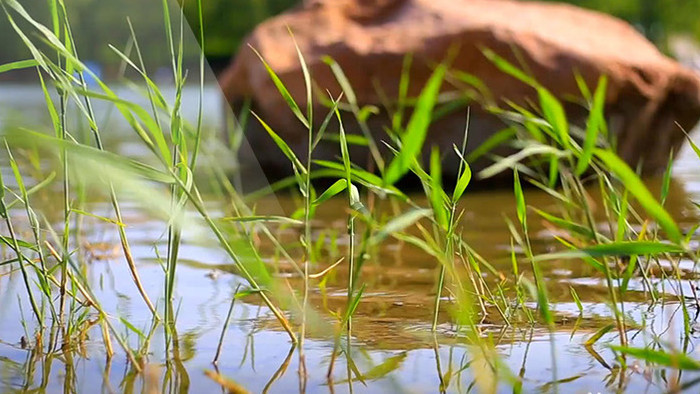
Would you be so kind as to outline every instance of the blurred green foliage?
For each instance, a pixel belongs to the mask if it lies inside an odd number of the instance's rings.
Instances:
[[[79,55],[83,61],[97,62],[103,65],[106,73],[113,75],[121,62],[121,58],[107,45],[111,45],[124,51],[131,36],[127,19],[131,22],[143,54],[146,67],[152,71],[156,68],[170,65],[170,50],[167,44],[164,26],[161,0],[64,0]],[[13,28],[5,12],[0,7],[0,64],[30,58],[31,54]],[[52,29],[48,0],[17,0],[33,18]],[[13,21],[31,36],[38,37],[36,31],[19,16],[10,11]],[[186,50],[186,59],[195,64],[199,51],[197,45],[190,45]],[[172,5],[173,26],[179,26],[175,17],[178,6],[176,2],[168,0]],[[189,29],[185,22],[186,31],[189,36]]]
[[[686,34],[700,41],[700,0],[569,0],[564,2],[614,15],[629,22],[664,51],[666,51],[669,37],[675,34]],[[557,2],[551,0],[544,1]]]
[[[205,50],[208,57],[229,57],[238,49],[245,36],[258,24],[271,16],[293,7],[301,1],[298,0],[202,0],[203,19],[205,40]],[[199,32],[199,25],[197,15],[197,0],[178,0],[184,7],[184,12],[194,32]]]
[[[126,16],[130,18],[135,28],[142,50],[146,55],[147,64],[167,65],[169,57],[162,22],[161,0],[65,0],[83,59],[94,60],[114,69],[120,60],[105,44],[111,44],[124,49],[129,37]],[[700,40],[700,0],[567,0],[572,4],[612,14],[630,22],[659,46],[662,50],[666,50],[668,37],[680,32]],[[246,34],[262,21],[298,4],[301,0],[202,0],[206,53],[209,59],[223,63],[239,48]],[[5,16],[0,14],[0,64],[30,57],[26,49],[12,29]],[[20,0],[26,9],[40,21],[48,24],[47,0]],[[176,0],[183,6],[187,20],[193,31],[198,31],[197,0]],[[192,48],[187,57],[192,61],[196,61],[196,48]]]

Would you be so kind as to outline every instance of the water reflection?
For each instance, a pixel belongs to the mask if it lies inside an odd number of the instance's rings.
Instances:
[[[339,268],[328,277],[324,289],[310,293],[310,304],[321,313],[315,324],[328,329],[311,329],[305,347],[306,367],[311,373],[307,382],[299,379],[297,351],[269,312],[255,297],[243,297],[234,306],[217,365],[212,365],[234,293],[243,283],[230,260],[211,239],[185,234],[176,287],[177,326],[169,337],[160,324],[156,324],[133,284],[119,248],[119,236],[113,226],[94,218],[83,218],[79,253],[85,261],[85,275],[98,298],[145,371],[139,374],[116,347],[116,356],[107,361],[101,327],[86,325],[80,346],[57,343],[58,333],[47,329],[47,337],[33,338],[31,322],[26,328],[18,322],[28,317],[29,306],[16,267],[0,265],[0,389],[4,391],[71,392],[208,392],[245,389],[254,392],[290,392],[304,386],[308,392],[465,392],[471,389],[509,391],[513,385],[525,392],[560,390],[611,391],[668,391],[699,377],[690,373],[662,375],[662,371],[631,359],[624,369],[608,345],[620,343],[615,330],[609,330],[592,347],[584,344],[595,332],[615,321],[607,304],[606,282],[592,267],[572,261],[553,261],[546,266],[547,287],[555,316],[556,332],[551,336],[544,327],[529,325],[525,312],[511,311],[516,306],[483,304],[484,312],[477,333],[484,339],[482,348],[471,347],[467,332],[448,317],[449,303],[444,301],[437,336],[430,331],[436,274],[435,259],[413,246],[389,240],[381,249],[371,251],[361,274],[368,287],[354,317],[354,346],[337,359],[331,377],[326,377],[334,345],[332,312],[343,310],[346,300],[347,271]],[[467,242],[503,276],[510,273],[510,234],[503,217],[516,217],[513,198],[509,190],[476,192],[465,197],[462,224]],[[626,332],[634,346],[651,345],[694,352],[698,339],[684,337],[682,306],[663,296],[651,307],[647,298],[648,286],[641,278],[630,280],[624,312],[632,323]],[[147,216],[136,203],[123,203],[123,213],[133,253],[147,293],[160,300],[164,291],[162,259],[166,249],[165,223]],[[312,235],[321,264],[313,268],[317,273],[337,261],[346,245],[344,200],[320,206]],[[666,205],[687,231],[698,218],[696,209],[687,201],[700,197],[700,181],[697,158],[683,151],[673,170],[676,178]],[[547,252],[558,245],[550,228],[541,221],[532,220],[533,246],[537,252]],[[298,203],[284,194],[262,200],[257,206],[260,213],[294,212]],[[302,279],[286,260],[268,256],[265,261],[293,288],[300,288]],[[553,206],[551,197],[532,188],[526,192],[529,204],[545,210]],[[296,243],[301,233],[292,226],[273,229],[283,242]],[[675,281],[655,279],[651,283],[662,295],[678,294]],[[692,290],[695,267],[683,261],[685,295]],[[128,141],[113,136],[114,149],[138,156]],[[33,198],[37,206],[50,207],[54,203],[50,190]],[[90,202],[90,212],[108,214],[110,207],[104,201]],[[500,314],[512,312],[519,324],[507,325]],[[483,280],[491,286],[502,280],[498,275],[485,274]],[[227,210],[223,201],[209,200],[211,210]],[[586,316],[582,316],[572,298],[572,289],[579,297]],[[659,273],[672,269],[670,261],[653,268]],[[16,220],[17,228],[28,229],[19,211]],[[691,319],[699,313],[695,304],[687,304]],[[590,188],[593,206],[600,205],[595,188]],[[659,191],[661,181],[651,179],[651,189]],[[259,248],[273,250],[263,238],[259,240]],[[534,303],[518,307],[535,313]],[[550,358],[552,345],[559,356]]]

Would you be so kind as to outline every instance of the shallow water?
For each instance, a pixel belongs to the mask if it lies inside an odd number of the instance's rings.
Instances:
[[[113,225],[93,218],[83,219],[79,252],[85,259],[85,274],[99,301],[134,349],[146,340],[120,322],[121,317],[150,338],[144,374],[135,375],[122,351],[115,345],[116,355],[108,362],[99,328],[91,329],[80,349],[42,353],[35,345],[23,346],[20,339],[26,335],[21,320],[32,321],[21,278],[16,268],[6,265],[0,268],[0,391],[81,392],[215,392],[224,389],[204,373],[215,368],[213,359],[233,292],[244,282],[212,236],[200,233],[198,225],[186,229],[177,272],[177,337],[174,354],[167,358],[162,325],[151,332],[152,316],[137,292],[119,246],[119,237]],[[323,330],[311,330],[304,346],[309,377],[307,392],[439,392],[442,386],[452,393],[473,390],[493,377],[503,381],[498,391],[512,391],[506,372],[489,378],[484,359],[476,356],[445,311],[441,315],[437,337],[431,334],[432,307],[437,272],[435,259],[413,247],[389,240],[365,263],[361,279],[368,285],[353,321],[353,359],[366,384],[355,378],[350,386],[344,357],[339,357],[331,384],[325,377],[334,343]],[[685,382],[698,378],[698,374],[684,373],[679,379],[635,361],[622,373],[609,346],[620,343],[615,329],[604,335],[591,349],[582,344],[598,329],[612,322],[604,278],[579,260],[553,261],[543,267],[557,325],[552,336],[543,325],[532,327],[524,322],[507,327],[492,309],[479,324],[487,343],[492,343],[509,373],[522,378],[524,392],[554,390],[554,375],[562,392],[600,392],[626,389],[632,392],[665,392],[678,380]],[[288,392],[300,389],[298,354],[266,308],[253,296],[236,301],[217,371],[253,392]],[[468,192],[462,204],[465,212],[462,222],[466,241],[502,274],[511,276],[510,235],[504,217],[516,218],[511,190]],[[164,256],[167,245],[166,223],[126,196],[122,196],[122,209],[132,250],[147,293],[162,307],[164,272],[157,256]],[[645,329],[629,328],[628,335],[633,346],[644,346],[654,340],[696,356],[697,338],[684,339],[681,306],[671,301],[650,308],[640,279],[632,279],[624,312]],[[674,180],[667,207],[686,230],[698,220],[690,199],[700,200],[700,161],[686,148],[674,165]],[[313,238],[337,236],[338,251],[326,247],[316,272],[342,257],[345,240],[346,201],[341,198],[320,206],[314,225]],[[35,87],[0,86],[0,127],[6,127],[20,117],[42,124],[41,99]],[[314,290],[309,301],[318,311],[344,309],[347,274],[343,263],[327,282],[326,293]],[[117,122],[107,137],[113,150],[137,157],[143,154]],[[261,212],[292,212],[299,202],[288,194],[264,198],[258,205]],[[61,223],[61,213],[50,214],[61,197],[49,188],[31,199],[52,222]],[[542,253],[559,246],[552,233],[533,218],[533,247]],[[535,190],[526,190],[527,203],[545,210],[553,204],[548,196]],[[301,278],[281,260],[278,273],[293,287],[301,288]],[[209,126],[218,125],[216,88],[208,89]],[[104,200],[91,200],[85,210],[110,217],[112,208]],[[24,212],[16,207],[11,215],[19,228],[28,229]],[[209,212],[222,212],[227,209],[223,201],[209,198]],[[667,294],[677,294],[676,283],[659,281],[655,284]],[[300,236],[296,229],[280,230],[281,238],[291,243]],[[586,312],[581,318],[569,290],[575,288]],[[332,324],[328,313],[322,313],[319,327]],[[650,179],[651,190],[659,190],[659,180]],[[13,178],[7,168],[2,168],[5,180]],[[51,338],[44,338],[44,352]],[[697,312],[689,303],[691,317]],[[690,272],[694,267],[680,264]],[[683,286],[694,285],[686,279]],[[486,280],[497,281],[491,274]]]

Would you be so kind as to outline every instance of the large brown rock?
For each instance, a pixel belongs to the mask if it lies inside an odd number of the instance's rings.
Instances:
[[[602,74],[609,78],[605,112],[611,129],[617,135],[619,153],[631,166],[642,162],[645,172],[657,171],[666,165],[670,150],[677,151],[684,139],[676,121],[687,130],[692,129],[700,116],[700,81],[697,75],[664,55],[627,23],[606,15],[563,4],[498,0],[323,0],[309,3],[260,24],[245,42],[261,53],[300,104],[304,102],[305,90],[301,69],[289,30],[293,33],[319,88],[336,96],[342,91],[322,57],[328,54],[340,64],[354,89],[359,103],[380,105],[397,96],[404,55],[413,53],[409,95],[416,96],[431,74],[436,63],[444,60],[457,47],[451,68],[477,76],[501,103],[506,99],[525,105],[537,96],[532,88],[500,72],[483,54],[482,48],[488,48],[515,63],[524,63],[535,78],[559,97],[581,96],[573,75],[578,72],[592,88]],[[241,48],[233,63],[219,80],[229,102],[235,104],[247,97],[252,98],[255,111],[300,153],[305,150],[306,132],[291,112],[273,84],[261,62],[250,48]],[[438,144],[443,152],[462,139],[466,111],[457,111],[452,115],[441,119],[432,126],[426,145]],[[473,104],[468,149],[474,149],[504,124]],[[283,156],[272,148],[256,158],[268,173],[292,171]],[[274,145],[265,132],[252,126],[247,135],[255,151]],[[565,106],[571,121],[583,123],[586,112],[580,105],[571,103]],[[385,116],[375,116],[370,122],[373,131],[381,139]],[[329,157],[337,153],[334,143],[320,148],[318,155]],[[368,156],[363,149],[352,151],[354,161],[362,163]],[[319,124],[327,110],[317,103],[315,111]],[[446,171],[454,170],[455,163],[445,162]],[[345,128],[357,131],[356,125],[349,121]],[[444,90],[457,90],[457,86],[446,84]],[[474,163],[478,170],[488,162]]]

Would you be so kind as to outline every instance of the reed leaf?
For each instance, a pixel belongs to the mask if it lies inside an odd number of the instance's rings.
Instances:
[[[309,129],[309,122],[290,93],[287,88],[275,72],[256,49],[249,45],[249,46],[258,57],[267,71],[275,86],[287,104],[294,114],[305,127]]]
[[[586,132],[581,154],[575,170],[577,176],[581,176],[587,169],[593,156],[593,149],[595,148],[598,137],[598,133],[601,126],[605,121],[603,110],[604,110],[605,100],[607,88],[607,77],[604,76],[599,79],[598,85],[595,91],[592,105],[587,123]]]
[[[401,138],[402,144],[398,154],[391,162],[387,168],[384,179],[386,185],[392,185],[408,172],[414,160],[421,150],[425,140],[431,120],[433,108],[434,108],[446,70],[445,65],[440,65],[435,70],[423,89],[419,97],[415,108],[404,133]]]
[[[618,346],[611,346],[611,349],[616,351],[654,364],[685,370],[700,370],[700,361],[685,354],[681,353],[670,353],[658,350],[653,350],[649,348],[638,348]]]
[[[537,256],[535,260],[542,261],[568,259],[575,259],[587,257],[599,257],[610,256],[655,255],[667,253],[677,254],[686,252],[685,249],[677,245],[667,243],[648,241],[621,241],[602,244],[576,250],[551,253]]]
[[[653,196],[641,180],[629,166],[614,153],[610,151],[600,149],[596,149],[594,152],[599,159],[604,162],[609,171],[615,174],[629,192],[633,195],[646,211],[663,229],[671,241],[679,244],[682,240],[682,235],[677,225],[671,216]]]
[[[39,64],[36,60],[32,59],[17,61],[0,65],[0,73],[8,72],[9,71],[28,68],[35,67]]]

